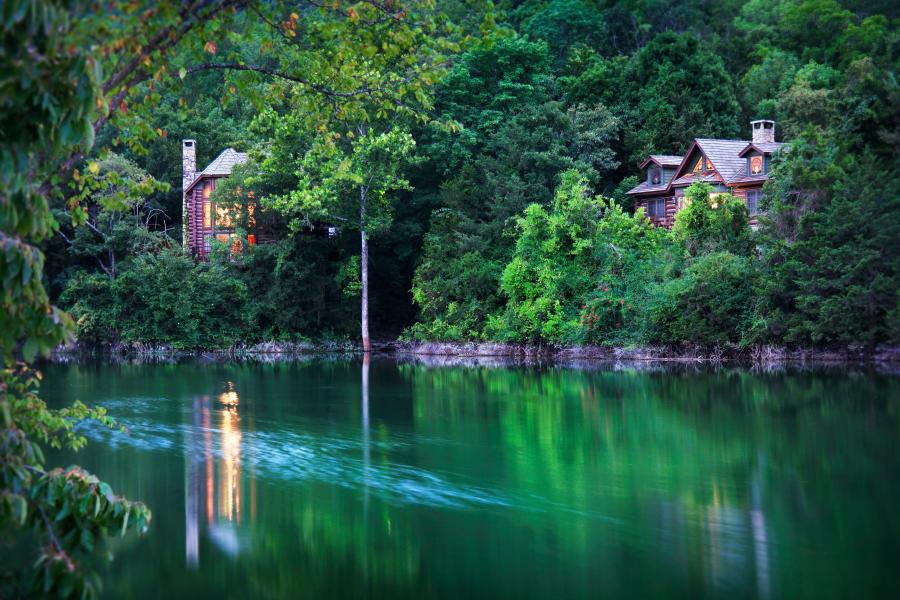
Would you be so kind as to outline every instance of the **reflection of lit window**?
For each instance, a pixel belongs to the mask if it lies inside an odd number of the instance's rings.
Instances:
[[[208,184],[203,187],[203,190],[202,194],[204,199],[209,199],[211,195],[212,188],[212,184]]]
[[[755,175],[763,173],[763,160],[762,156],[754,156],[750,158],[750,174]]]
[[[234,386],[233,382],[228,381],[225,385],[226,390],[218,396],[218,400],[222,403],[228,405],[237,405],[239,402],[239,398]]]

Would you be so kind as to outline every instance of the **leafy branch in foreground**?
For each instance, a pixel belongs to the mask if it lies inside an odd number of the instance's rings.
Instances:
[[[41,444],[77,449],[86,441],[72,429],[81,420],[94,418],[107,425],[113,424],[102,409],[90,409],[79,403],[61,410],[50,410],[37,394],[39,375],[26,365],[39,352],[46,352],[70,337],[71,318],[51,305],[42,281],[44,255],[36,246],[59,228],[50,212],[47,191],[60,183],[56,175],[69,156],[90,150],[93,143],[92,119],[96,118],[99,90],[97,65],[84,50],[65,37],[72,27],[70,13],[75,3],[36,0],[5,3],[0,20],[3,41],[0,45],[0,97],[3,109],[0,113],[0,276],[4,289],[0,319],[0,347],[6,367],[0,374],[0,529],[3,541],[13,540],[16,552],[37,543],[35,569],[26,573],[4,573],[0,596],[95,596],[99,582],[90,569],[90,557],[112,529],[123,534],[130,529],[145,530],[151,513],[144,505],[115,496],[109,486],[77,467],[47,471]]]
[[[0,443],[0,530],[9,539],[18,531],[32,530],[40,543],[33,576],[19,575],[15,593],[65,597],[72,595],[92,596],[100,586],[97,576],[86,567],[105,538],[114,533],[124,535],[128,530],[146,531],[152,514],[143,503],[130,501],[114,494],[110,486],[78,466],[45,470],[43,453],[38,442],[57,448],[77,449],[85,445],[86,439],[73,430],[74,425],[86,419],[93,419],[106,426],[117,426],[103,408],[89,408],[80,402],[60,410],[50,410],[37,394],[40,373],[21,364],[4,370],[0,376],[0,421],[5,433]]]

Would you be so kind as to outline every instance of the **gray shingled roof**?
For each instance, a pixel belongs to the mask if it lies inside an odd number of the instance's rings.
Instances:
[[[715,169],[725,182],[729,182],[734,178],[746,175],[746,161],[738,155],[749,143],[744,140],[699,139],[694,140],[706,156],[712,163]]]
[[[680,187],[686,185],[690,185],[699,180],[693,172],[673,180],[670,184],[674,187]],[[713,173],[701,175],[699,179],[700,181],[710,183],[720,183],[721,179]]]
[[[650,155],[650,157],[663,166],[669,166],[676,167],[680,165],[682,161],[683,157],[674,155]]]
[[[753,148],[765,154],[772,154],[784,145],[783,143],[774,142],[760,143],[748,142],[743,150],[739,154],[739,156],[744,156],[747,151]]]
[[[638,185],[625,193],[628,195],[657,192],[664,192],[668,187],[668,183],[656,185],[652,185],[645,181],[644,181]]]
[[[213,176],[230,176],[234,164],[244,164],[247,160],[247,154],[235,151],[233,148],[227,148],[200,173],[200,176],[206,175]]]
[[[185,191],[189,191],[199,180],[206,176],[216,177],[217,176],[230,176],[234,165],[246,163],[248,156],[246,153],[238,152],[232,148],[227,148],[220,153],[204,170],[197,174],[192,182]]]
[[[668,155],[662,155],[652,154],[640,164],[640,168],[642,169],[646,167],[647,163],[652,161],[664,167],[678,167],[681,163],[683,158],[682,156]]]
[[[747,175],[739,176],[727,182],[733,184],[738,183],[760,183],[764,182],[768,180],[768,176],[764,174],[758,174],[754,175]]]

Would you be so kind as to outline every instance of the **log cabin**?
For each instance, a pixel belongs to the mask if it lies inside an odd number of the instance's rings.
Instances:
[[[643,182],[625,193],[635,199],[635,209],[643,208],[645,216],[657,225],[669,228],[674,224],[675,215],[685,204],[685,190],[695,182],[706,182],[712,186],[711,195],[729,193],[744,200],[747,205],[751,226],[756,228],[758,205],[764,184],[768,178],[771,156],[784,145],[775,141],[775,122],[770,120],[753,120],[751,124],[752,140],[739,140],[696,138],[683,156],[651,154],[639,167],[643,173]]]
[[[198,173],[196,169],[196,156],[197,142],[192,139],[184,139],[182,143],[183,171],[183,245],[197,258],[202,260],[208,256],[213,239],[230,245],[233,252],[240,249],[241,240],[237,236],[235,225],[232,221],[234,211],[244,207],[226,206],[218,206],[211,200],[217,182],[230,176],[235,165],[247,162],[247,154],[228,148],[222,151],[206,168]],[[258,226],[252,198],[247,198],[247,208],[249,215],[248,232],[246,238],[247,244],[265,243],[274,239],[265,227]]]

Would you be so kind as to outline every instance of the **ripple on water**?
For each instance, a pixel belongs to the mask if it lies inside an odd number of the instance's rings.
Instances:
[[[521,497],[477,486],[455,483],[437,473],[408,464],[383,462],[385,455],[417,445],[445,445],[453,442],[440,438],[431,439],[413,434],[391,433],[391,439],[366,440],[355,430],[326,434],[300,432],[279,427],[273,430],[241,431],[241,462],[252,467],[258,479],[272,481],[310,481],[356,490],[365,490],[393,503],[461,509],[468,508],[514,508],[531,512],[572,512],[572,509],[530,494]],[[180,452],[194,460],[204,460],[209,457],[222,458],[226,454],[224,430],[216,427],[204,427],[187,423],[173,425],[160,423],[148,415],[158,410],[160,399],[140,398],[134,405],[131,398],[104,403],[105,407],[128,407],[115,413],[131,413],[131,417],[114,415],[127,429],[126,433],[107,429],[96,423],[81,425],[82,432],[93,440],[114,448],[131,447],[145,451]],[[368,458],[374,452],[380,456],[376,465]],[[591,514],[595,518],[614,521],[605,515]]]

